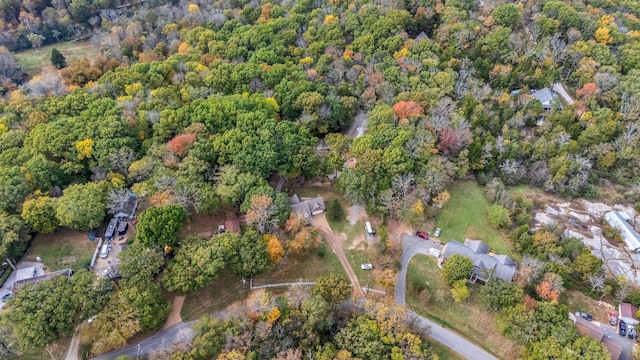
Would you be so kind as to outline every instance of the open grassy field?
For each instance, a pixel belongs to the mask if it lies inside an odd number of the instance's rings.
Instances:
[[[89,263],[94,252],[97,242],[88,240],[88,233],[66,229],[62,229],[50,234],[40,234],[36,235],[25,255],[23,259],[27,261],[36,261],[36,257],[40,256],[44,265],[50,270],[54,271],[71,267],[76,269],[83,267]]]
[[[407,296],[406,300],[408,307],[420,314],[444,326],[453,330],[502,359],[516,359],[519,350],[515,343],[503,337],[496,323],[496,317],[497,313],[484,310],[476,301],[480,285],[470,285],[471,296],[465,303],[459,304],[452,300],[449,288],[440,278],[436,260],[424,255],[418,255],[413,258],[408,268],[407,277]],[[413,284],[418,282],[423,284],[427,287],[422,293],[418,293],[413,289]]]
[[[37,50],[35,49],[25,50],[14,54],[15,58],[30,76],[38,75],[42,71],[42,67],[51,66],[50,58],[52,49],[56,48],[64,55],[68,64],[73,61],[81,60],[84,58],[93,59],[99,55],[98,50],[93,47],[89,41],[78,42],[76,41],[67,41],[59,43],[44,46]]]
[[[487,244],[494,252],[502,254],[513,255],[504,235],[490,226],[486,218],[485,214],[490,205],[483,192],[482,188],[474,181],[463,181],[455,184],[449,188],[451,199],[443,208],[436,218],[436,226],[442,229],[440,236],[441,242],[446,243],[450,238],[463,243],[465,238],[470,238],[476,240],[481,240]]]

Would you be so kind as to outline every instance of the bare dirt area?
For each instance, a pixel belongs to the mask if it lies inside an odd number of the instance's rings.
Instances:
[[[357,297],[364,297],[362,287],[342,248],[342,244],[345,239],[343,235],[334,233],[327,221],[325,214],[313,216],[311,224],[322,232],[333,251],[340,261],[353,287],[354,293]]]
[[[175,324],[182,322],[181,314],[181,310],[185,300],[186,296],[182,295],[183,296],[175,296],[172,303],[172,308],[164,325],[162,329],[166,329],[170,327]]]
[[[355,204],[347,208],[347,219],[350,225],[355,225],[357,222],[362,221],[366,221],[368,218],[366,211],[363,206],[358,204]]]
[[[396,220],[391,220],[387,220],[387,232],[389,239],[396,243],[400,243],[402,235],[407,233],[412,234],[414,230],[410,226],[400,221]]]
[[[229,210],[229,211],[222,210],[213,215],[195,214],[191,215],[190,220],[185,223],[179,233],[178,238],[183,239],[190,235],[217,231],[218,226],[224,223],[227,218],[233,216],[233,212]]]

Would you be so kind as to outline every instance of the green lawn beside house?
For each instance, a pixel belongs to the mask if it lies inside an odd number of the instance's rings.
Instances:
[[[486,217],[486,212],[490,205],[481,188],[475,181],[462,181],[455,184],[448,189],[451,196],[450,200],[441,210],[436,217],[435,226],[441,228],[440,240],[445,243],[452,239],[462,242],[467,238],[477,240],[481,240],[490,247],[491,250],[497,253],[513,256],[513,252],[508,244],[504,235],[490,226]]]
[[[411,261],[407,270],[407,278],[406,301],[407,307],[437,323],[456,332],[501,359],[516,359],[519,353],[519,347],[510,340],[503,337],[496,321],[498,313],[485,310],[477,301],[481,284],[469,284],[471,295],[469,299],[462,303],[455,303],[450,294],[450,288],[440,279],[440,270],[437,265],[437,260],[425,255],[416,255]],[[419,283],[425,289],[419,292],[416,287]]]

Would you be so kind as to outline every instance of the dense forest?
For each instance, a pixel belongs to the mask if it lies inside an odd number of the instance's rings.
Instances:
[[[9,0],[0,2],[0,88],[5,97],[0,106],[0,257],[12,263],[21,258],[34,232],[48,233],[62,227],[85,231],[99,226],[130,189],[144,199],[147,210],[140,217],[139,245],[124,254],[124,289],[108,300],[103,325],[124,305],[136,327],[110,329],[113,342],[95,349],[97,353],[119,346],[138,331],[158,328],[169,309],[162,290],[184,293],[207,286],[224,270],[243,275],[268,271],[285,252],[295,254],[314,246],[314,234],[289,217],[289,206],[281,185],[292,179],[309,180],[342,171],[335,184],[349,200],[366,204],[368,212],[384,217],[407,219],[416,214],[416,207],[442,203],[448,183],[471,174],[482,184],[489,183],[494,201],[511,210],[511,220],[500,226],[520,226],[511,236],[517,251],[545,260],[553,256],[575,260],[582,253],[551,231],[531,234],[527,205],[500,195],[504,185],[530,184],[564,197],[594,197],[604,182],[617,183],[634,203],[640,201],[640,3],[632,0],[520,1],[433,0],[403,1],[291,1],[143,2]],[[102,56],[73,63],[60,71],[27,78],[9,50],[89,36]],[[229,235],[214,243],[196,237],[177,244],[176,231],[189,214],[212,213],[229,206],[246,215],[248,227],[239,235]],[[75,309],[77,318],[56,324],[44,314],[36,321],[28,315],[30,306],[11,314],[14,322],[25,326],[19,336],[22,345],[42,345],[71,332],[76,323],[96,313],[96,309]],[[548,111],[528,90],[550,87],[561,82],[575,98],[573,105],[556,99]],[[587,266],[578,270],[547,264],[547,272],[561,274],[567,283],[585,278],[597,268],[586,258]],[[357,139],[344,135],[356,117],[366,119],[366,132]],[[288,232],[289,240],[269,236],[278,227]],[[354,318],[345,328],[357,327],[372,319]],[[315,150],[321,140],[330,148],[326,153]],[[28,303],[34,299],[17,296],[13,304]],[[39,333],[33,329],[48,323],[49,331]],[[531,352],[541,345],[526,343]]]

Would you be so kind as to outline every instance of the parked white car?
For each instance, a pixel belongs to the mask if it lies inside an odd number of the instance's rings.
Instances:
[[[441,228],[436,228],[433,234],[434,237],[439,237],[439,236],[441,232]]]
[[[366,264],[362,264],[361,267],[362,270],[372,270],[373,266],[372,264],[368,263]]]

